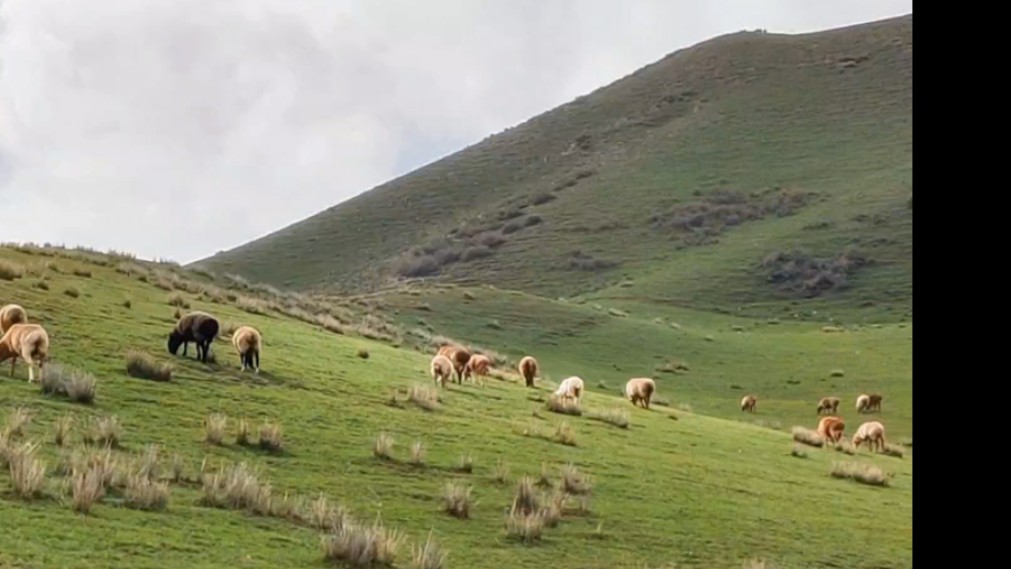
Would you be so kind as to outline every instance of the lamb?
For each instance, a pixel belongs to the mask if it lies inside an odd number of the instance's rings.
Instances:
[[[243,371],[250,368],[254,369],[255,373],[259,374],[259,358],[262,347],[262,336],[259,331],[250,326],[243,325],[236,329],[231,338],[233,344],[240,356],[241,365],[240,370]]]
[[[27,313],[20,305],[14,304],[8,304],[0,308],[0,336],[14,324],[23,323],[28,323]]]
[[[518,368],[520,375],[524,380],[527,387],[534,387],[534,380],[538,373],[539,367],[537,360],[531,356],[525,356],[519,361]]]
[[[867,411],[870,404],[870,396],[866,394],[862,394],[857,397],[856,402],[856,410],[862,413]]]
[[[581,396],[584,390],[584,383],[582,379],[576,376],[572,376],[563,380],[555,392],[554,395],[564,399],[574,399],[577,405],[580,403]]]
[[[50,343],[48,334],[42,326],[37,324],[19,323],[11,326],[0,339],[0,363],[12,357],[11,370],[11,378],[14,374],[16,361],[19,357],[25,360],[29,371],[28,383],[35,382],[35,377],[32,365],[39,367],[40,377],[49,352]]]
[[[867,408],[868,411],[879,411],[880,413],[881,408],[882,396],[879,394],[869,394],[869,402]]]
[[[430,368],[430,372],[435,382],[445,388],[446,379],[451,379],[454,369],[453,363],[446,355],[438,354],[431,359]]]
[[[819,401],[817,409],[817,414],[821,414],[823,411],[830,412],[834,414],[837,413],[837,409],[840,402],[839,398],[833,397],[824,397]]]
[[[842,438],[845,427],[845,423],[840,417],[832,416],[826,416],[820,420],[816,431],[826,440],[836,443]]]
[[[176,355],[181,344],[183,348],[183,357],[187,355],[188,342],[195,342],[197,346],[197,359],[206,364],[210,347],[220,329],[220,325],[217,319],[207,313],[199,311],[194,311],[182,316],[168,337],[168,349],[171,354]]]
[[[877,450],[884,451],[886,444],[884,427],[880,422],[874,421],[862,423],[852,438],[852,444],[857,448],[862,442],[867,442],[872,451]]]
[[[474,378],[476,375],[482,377],[487,375],[491,362],[490,358],[482,354],[473,354],[467,363],[464,368],[464,378]]]
[[[746,395],[741,401],[741,410],[750,412],[754,413],[757,401],[757,397],[753,395]]]
[[[640,405],[645,409],[649,409],[652,396],[656,390],[655,381],[651,378],[632,378],[626,383],[625,390],[625,394],[634,405]]]

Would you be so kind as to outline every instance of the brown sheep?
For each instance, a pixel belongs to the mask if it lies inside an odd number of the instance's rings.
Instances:
[[[869,402],[867,408],[868,411],[876,411],[880,412],[881,408],[882,396],[879,394],[869,394]]]
[[[870,396],[866,394],[862,394],[857,397],[856,402],[856,410],[861,413],[866,412],[870,404]]]
[[[430,364],[430,372],[435,382],[444,388],[447,378],[451,379],[454,369],[453,362],[445,355],[440,354],[433,357]]]
[[[841,418],[833,416],[826,416],[820,420],[816,431],[826,440],[836,443],[842,438],[845,427],[845,423]]]
[[[16,304],[9,304],[0,308],[0,336],[14,324],[23,323],[28,323],[28,319],[26,311],[20,306]]]
[[[757,397],[753,395],[746,395],[741,401],[741,410],[750,412],[754,413],[757,401]]]
[[[171,354],[176,355],[181,344],[183,348],[183,356],[187,355],[188,342],[195,342],[197,346],[197,359],[206,364],[211,344],[220,330],[220,323],[212,316],[204,312],[194,311],[182,316],[170,333],[168,339],[168,349]]]
[[[625,390],[625,394],[634,405],[640,405],[645,409],[649,409],[651,399],[656,390],[655,381],[651,378],[632,378],[626,383]]]
[[[833,397],[824,397],[819,401],[816,413],[820,415],[823,411],[833,413],[833,414],[837,413],[837,409],[840,402],[839,398]]]
[[[37,324],[18,323],[11,326],[0,339],[0,363],[12,357],[11,370],[11,378],[14,374],[16,361],[19,357],[25,360],[28,366],[30,383],[35,381],[33,365],[39,367],[40,377],[48,355],[50,343],[48,335],[44,328]]]
[[[464,368],[464,377],[473,379],[475,376],[482,377],[487,375],[491,364],[491,361],[489,357],[482,354],[473,354],[467,363]]]
[[[243,371],[252,368],[258,375],[260,354],[262,347],[262,336],[259,331],[250,326],[243,325],[236,329],[231,338],[232,343],[240,356],[241,365],[240,370]]]
[[[521,376],[524,380],[527,387],[534,387],[534,380],[538,373],[539,367],[537,360],[531,356],[524,356],[518,364],[518,370]]]
[[[456,376],[457,383],[463,384],[462,383],[464,368],[471,358],[472,354],[466,349],[461,347],[457,347],[450,351],[447,357],[452,361]]]
[[[872,452],[876,450],[884,451],[886,444],[884,427],[880,422],[874,421],[862,423],[852,438],[852,443],[855,447],[859,447],[861,443],[867,442]]]

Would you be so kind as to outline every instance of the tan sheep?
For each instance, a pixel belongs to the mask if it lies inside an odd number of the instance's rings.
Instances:
[[[440,354],[433,357],[430,364],[430,372],[435,382],[444,388],[447,379],[451,379],[454,371],[454,366],[452,361],[445,355]]]
[[[11,370],[11,378],[14,374],[16,361],[19,357],[25,360],[28,366],[30,383],[35,381],[32,365],[39,367],[40,376],[48,356],[50,343],[48,335],[44,328],[37,324],[18,323],[11,326],[0,339],[0,363],[12,357]]]
[[[9,304],[0,308],[0,336],[14,324],[23,323],[28,323],[28,319],[26,311],[20,306],[16,304]]]
[[[886,444],[884,427],[880,422],[874,421],[862,423],[852,438],[852,443],[855,447],[859,447],[861,443],[867,442],[872,451],[878,450],[884,452]]]
[[[527,387],[534,387],[534,380],[538,373],[539,367],[537,360],[531,356],[525,356],[520,361],[518,365],[518,370],[520,375],[524,380]]]
[[[825,416],[818,422],[817,431],[825,440],[836,443],[842,438],[845,427],[845,423],[841,418],[833,416]]]
[[[251,326],[243,325],[236,329],[232,335],[231,340],[240,357],[241,364],[240,369],[242,371],[252,368],[257,375],[259,372],[259,365],[260,353],[262,349],[262,336],[260,332]]]
[[[857,397],[855,407],[858,412],[862,413],[867,411],[870,405],[870,396],[866,394],[862,394]]]
[[[817,409],[817,414],[821,414],[823,411],[826,412],[837,413],[837,409],[840,402],[839,398],[833,397],[824,397],[819,401]]]
[[[625,394],[634,405],[640,405],[645,409],[649,409],[652,397],[656,390],[655,381],[651,378],[632,378],[626,383],[625,390]]]
[[[576,376],[571,376],[562,381],[561,383],[554,393],[554,395],[563,399],[573,399],[579,405],[584,388],[584,383],[582,379]]]
[[[464,378],[471,378],[472,380],[476,377],[483,377],[487,375],[491,364],[491,361],[489,357],[482,354],[473,354],[467,363],[464,368]]]
[[[753,395],[746,395],[741,401],[741,410],[754,413],[755,411],[757,401],[757,397]]]

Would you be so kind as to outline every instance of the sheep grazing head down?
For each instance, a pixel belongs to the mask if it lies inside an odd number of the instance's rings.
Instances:
[[[183,340],[182,335],[177,332],[178,331],[174,331],[169,334],[167,346],[168,346],[168,350],[171,354],[176,355],[180,346],[183,344]]]

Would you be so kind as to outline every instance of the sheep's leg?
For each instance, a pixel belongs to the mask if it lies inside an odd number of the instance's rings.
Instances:
[[[11,368],[10,377],[14,378],[15,370],[15,365],[17,358],[16,354],[12,359],[11,362]]]
[[[255,358],[254,370],[257,375],[259,373],[260,359],[259,355],[259,351],[257,351],[253,354]]]

